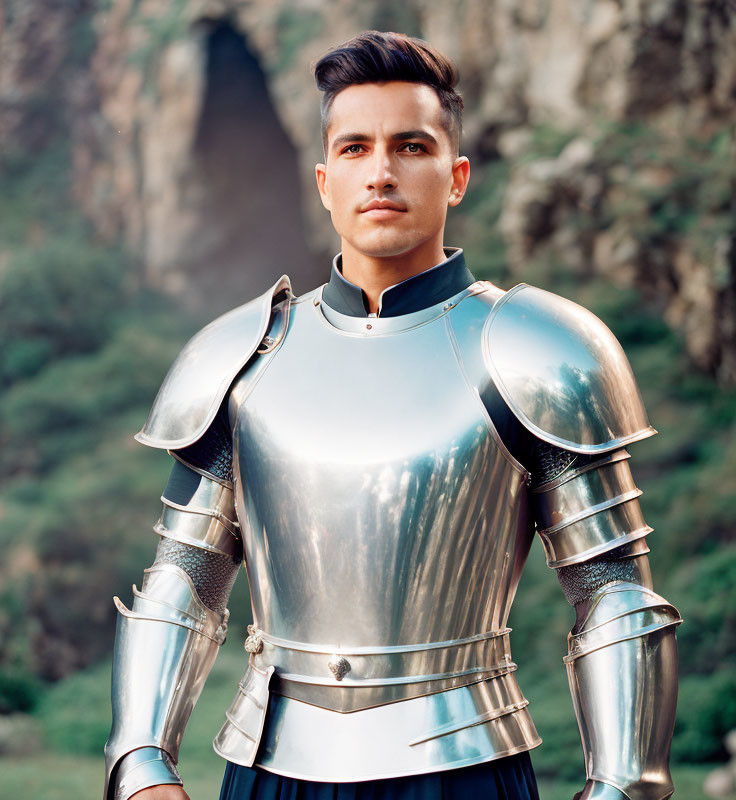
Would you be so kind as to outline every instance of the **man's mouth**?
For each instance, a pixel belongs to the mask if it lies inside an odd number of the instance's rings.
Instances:
[[[397,203],[387,200],[372,200],[361,209],[361,213],[366,214],[369,218],[378,220],[385,219],[391,219],[401,214],[406,212],[406,209]]]

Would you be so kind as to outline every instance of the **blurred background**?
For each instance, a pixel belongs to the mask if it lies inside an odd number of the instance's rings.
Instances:
[[[109,730],[109,672],[115,620],[112,593],[128,602],[158,543],[152,531],[171,459],[133,442],[166,370],[188,336],[219,313],[250,299],[287,272],[300,293],[326,280],[337,241],[314,188],[313,163],[322,160],[317,93],[309,67],[327,49],[370,27],[421,36],[458,62],[466,108],[463,149],[472,162],[471,191],[449,219],[446,245],[464,246],[472,272],[507,289],[521,281],[556,291],[591,308],[615,331],[630,357],[658,436],[631,447],[633,472],[642,490],[656,588],[678,607],[686,621],[679,629],[681,688],[672,754],[677,795],[691,799],[730,795],[725,736],[736,727],[736,159],[736,4],[731,0],[301,0],[0,0],[0,705],[0,796],[84,800],[102,794],[102,748]],[[535,543],[512,614],[514,656],[544,744],[532,753],[544,800],[569,800],[585,779],[582,755],[562,662],[573,614]],[[241,643],[249,616],[246,579],[241,576],[231,602],[231,632],[189,726],[179,764],[193,800],[217,797],[224,764],[210,748],[246,662]]]

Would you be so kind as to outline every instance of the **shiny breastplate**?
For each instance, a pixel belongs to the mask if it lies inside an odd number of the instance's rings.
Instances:
[[[358,780],[448,769],[535,747],[540,742],[513,674],[506,621],[533,532],[528,513],[526,473],[502,445],[478,395],[486,378],[480,332],[498,290],[481,282],[442,304],[408,315],[386,318],[348,318],[322,305],[316,292],[293,304],[287,333],[280,345],[241,377],[232,390],[237,511],[242,525],[254,623],[249,639],[250,665],[214,747],[230,760],[312,780]]]

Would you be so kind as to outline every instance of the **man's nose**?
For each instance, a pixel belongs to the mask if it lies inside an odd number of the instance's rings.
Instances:
[[[377,147],[370,160],[370,165],[366,179],[366,188],[373,190],[383,190],[396,188],[397,181],[396,174],[393,162],[388,152]]]

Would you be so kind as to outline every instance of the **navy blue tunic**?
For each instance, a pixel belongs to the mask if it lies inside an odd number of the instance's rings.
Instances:
[[[467,767],[413,776],[368,781],[337,783],[317,782],[283,777],[257,768],[249,768],[227,762],[220,800],[540,800],[529,752],[518,754]]]

